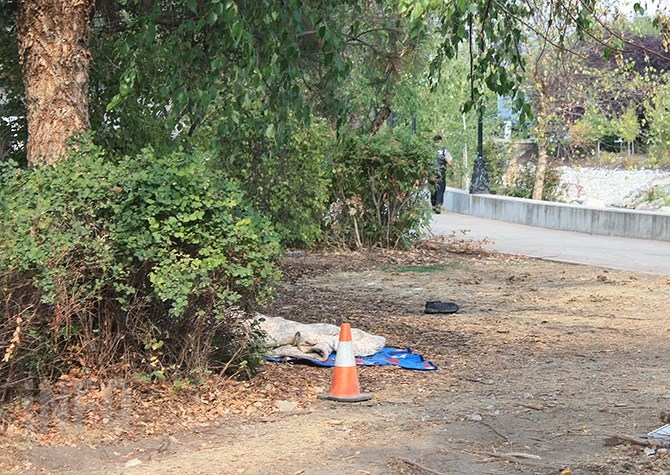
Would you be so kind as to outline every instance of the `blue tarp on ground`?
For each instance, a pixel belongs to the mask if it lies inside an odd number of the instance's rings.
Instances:
[[[371,356],[355,356],[357,366],[364,366],[387,365],[399,366],[406,369],[423,370],[437,370],[437,366],[431,362],[427,361],[420,355],[412,352],[410,348],[390,348],[388,347]],[[333,367],[335,364],[335,359],[336,353],[334,352],[324,361],[298,358],[284,357],[267,357],[267,361],[284,362],[303,362],[323,367]]]

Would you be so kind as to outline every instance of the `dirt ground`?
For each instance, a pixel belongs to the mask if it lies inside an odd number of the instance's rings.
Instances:
[[[286,276],[277,300],[265,313],[303,322],[351,323],[354,327],[386,337],[388,346],[409,347],[440,367],[437,371],[414,371],[391,367],[359,368],[360,387],[374,396],[370,401],[352,404],[319,400],[316,395],[329,389],[332,370],[299,364],[263,363],[258,377],[250,382],[223,384],[215,391],[196,393],[159,388],[164,398],[149,404],[139,392],[126,391],[124,419],[114,411],[94,426],[63,421],[59,435],[30,436],[16,423],[4,425],[1,473],[106,474],[453,474],[670,474],[668,449],[644,447],[610,435],[640,436],[663,425],[658,412],[670,408],[670,344],[670,276],[654,276],[499,255],[455,252],[455,248],[434,243],[411,252],[325,253],[292,253],[286,260]],[[438,299],[456,301],[462,308],[456,315],[424,315],[425,301]],[[163,413],[169,422],[161,424]]]

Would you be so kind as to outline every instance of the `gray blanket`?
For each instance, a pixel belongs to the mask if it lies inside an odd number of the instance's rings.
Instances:
[[[324,323],[305,324],[278,317],[269,317],[258,313],[254,319],[258,322],[260,327],[266,334],[266,347],[270,356],[285,356],[310,359],[322,361],[326,360],[333,351],[337,351],[340,327]],[[352,344],[355,356],[367,356],[372,355],[384,348],[386,342],[384,337],[370,334],[358,329],[352,328]]]

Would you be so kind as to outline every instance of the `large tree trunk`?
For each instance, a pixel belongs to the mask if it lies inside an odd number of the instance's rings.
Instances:
[[[69,140],[74,133],[88,130],[90,126],[88,106],[88,89],[90,54],[88,45],[90,26],[90,15],[94,0],[21,0],[19,4],[18,26],[20,59],[22,63],[28,126],[27,158],[30,163],[39,165],[56,164],[66,153]]]
[[[538,200],[542,200],[545,181],[548,158],[546,143],[544,139],[540,140],[538,136],[537,146],[538,154],[536,173],[534,187],[532,195],[532,199]]]
[[[533,199],[538,200],[542,199],[548,160],[547,145],[547,123],[550,114],[546,81],[544,77],[540,76],[536,81],[537,106],[538,108],[535,131],[538,154],[534,186],[532,196]]]

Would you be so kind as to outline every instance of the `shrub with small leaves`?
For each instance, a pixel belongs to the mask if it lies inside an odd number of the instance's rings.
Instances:
[[[33,372],[43,377],[55,376],[76,366],[100,369],[118,363],[152,372],[161,369],[188,370],[206,365],[216,349],[217,335],[234,335],[244,311],[270,295],[279,276],[277,265],[281,249],[272,226],[250,207],[243,191],[213,170],[205,156],[180,152],[160,157],[148,148],[137,156],[113,160],[88,141],[81,140],[72,156],[56,166],[12,172],[0,193],[0,268],[3,314],[12,316],[0,326],[0,341],[9,342],[16,327],[16,316],[22,316],[21,341],[12,349],[13,371]],[[160,352],[156,350],[145,342],[160,342]],[[5,344],[0,343],[0,352],[6,352]]]
[[[428,224],[431,214],[428,193],[429,182],[434,172],[436,150],[432,146],[432,141],[421,138],[402,130],[397,129],[370,136],[351,135],[344,138],[334,163],[331,205],[325,221],[326,229],[333,242],[348,247],[355,247],[379,245],[386,247],[406,246],[421,235],[422,227]]]
[[[213,159],[214,165],[222,170],[228,178],[235,180],[246,193],[255,208],[264,214],[272,222],[284,246],[299,247],[312,246],[321,239],[321,221],[327,206],[330,171],[331,151],[335,142],[335,134],[326,124],[317,121],[309,127],[301,127],[296,123],[292,134],[283,141],[276,140],[268,131],[267,118],[251,114],[244,119],[248,126],[225,129],[223,133],[212,130],[213,134],[220,134],[221,140]],[[211,133],[205,138],[211,141]]]

